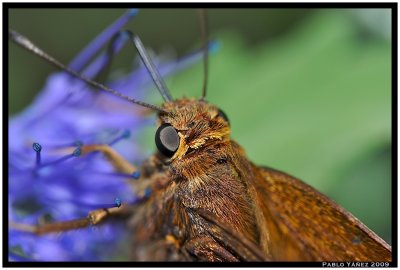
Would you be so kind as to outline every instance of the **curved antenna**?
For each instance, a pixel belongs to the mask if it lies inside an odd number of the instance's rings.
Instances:
[[[15,31],[9,28],[9,38],[14,42],[25,49],[31,52],[52,64],[57,67],[63,70],[90,85],[103,90],[114,95],[126,100],[132,103],[158,111],[164,113],[169,113],[160,107],[137,100],[124,95],[102,84],[85,77],[73,70],[68,67],[57,60],[43,51],[29,40],[29,39]]]
[[[208,81],[208,38],[209,40],[208,33],[208,23],[206,10],[202,9],[199,9],[198,12],[200,27],[202,37],[203,49],[204,54],[203,55],[203,59],[204,75],[202,93],[201,100],[204,100],[206,93]]]
[[[173,99],[165,83],[151,59],[146,50],[141,40],[137,35],[132,32],[128,30],[123,31],[129,35],[130,39],[134,44],[143,62],[157,87],[157,88],[164,99],[164,100],[168,102],[173,100]]]

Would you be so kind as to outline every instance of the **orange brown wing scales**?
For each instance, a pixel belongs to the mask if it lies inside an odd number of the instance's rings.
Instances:
[[[282,172],[268,168],[253,167],[256,178],[254,183],[257,194],[256,206],[264,216],[265,226],[260,229],[267,231],[268,239],[264,241],[268,243],[268,249],[274,260],[301,260],[324,261],[392,261],[391,247],[383,240],[348,212],[328,198],[308,185],[297,179]]]
[[[202,210],[198,210],[197,213],[203,218],[207,225],[207,231],[210,236],[223,247],[231,252],[235,256],[236,260],[245,261],[271,261],[272,259],[261,250],[260,247],[237,231],[228,224],[221,222],[215,215],[208,211]]]

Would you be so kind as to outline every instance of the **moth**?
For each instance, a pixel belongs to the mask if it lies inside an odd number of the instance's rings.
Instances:
[[[34,227],[21,224],[10,224],[16,228],[38,234],[68,231],[102,223],[112,216],[130,216],[129,226],[132,231],[132,245],[141,248],[132,250],[132,260],[145,261],[304,261],[391,261],[391,247],[383,240],[348,212],[315,189],[289,174],[267,167],[257,166],[248,159],[243,148],[231,138],[229,119],[221,109],[206,101],[206,75],[201,99],[179,98],[174,100],[139,38],[131,32],[126,32],[132,41],[164,100],[160,107],[124,96],[115,90],[85,77],[64,65],[44,52],[25,37],[13,30],[9,30],[9,39],[90,85],[157,112],[158,126],[155,135],[155,143],[158,151],[139,168],[133,166],[107,145],[82,145],[81,150],[83,155],[96,151],[102,152],[118,172],[129,174],[136,171],[140,172],[137,190],[151,189],[151,193],[146,200],[133,206],[122,204],[117,207],[99,209],[89,213],[88,217],[70,221],[44,224]],[[207,26],[203,25],[204,48],[207,43]],[[205,74],[207,72],[207,49],[204,49]]]

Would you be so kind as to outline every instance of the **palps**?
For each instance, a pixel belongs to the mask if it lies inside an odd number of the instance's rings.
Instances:
[[[314,222],[322,224],[335,213],[324,207],[329,200],[312,190],[308,193],[302,184],[291,186],[285,182],[280,186],[279,180],[292,179],[288,176],[271,170],[269,175],[257,172],[259,167],[253,168],[245,156],[229,138],[230,127],[227,122],[225,114],[207,103],[196,101],[182,100],[165,106],[162,110],[172,114],[160,113],[161,123],[170,123],[159,128],[156,137],[157,146],[161,153],[153,157],[140,168],[134,169],[130,167],[124,173],[141,172],[136,200],[132,191],[121,196],[118,190],[107,197],[98,195],[91,203],[86,192],[78,196],[65,195],[60,199],[63,212],[58,210],[60,216],[50,215],[56,221],[77,215],[76,211],[69,216],[65,212],[72,203],[84,212],[95,206],[114,205],[114,197],[136,206],[130,224],[134,231],[135,245],[141,247],[141,252],[133,254],[134,259],[156,259],[185,260],[190,259],[213,260],[300,260],[365,260],[357,250],[340,253],[320,252],[321,245],[326,246],[331,233],[338,234],[335,229],[313,230]],[[328,227],[337,228],[344,228],[344,239],[336,240],[361,249],[364,245],[377,238],[366,230],[352,231],[346,227],[346,213]],[[73,134],[77,136],[83,134],[91,139],[81,142],[82,138],[76,138],[68,142],[62,141],[52,147],[62,153],[62,143],[71,143],[65,156],[77,149],[88,150],[87,146],[98,142],[93,140],[90,127],[86,127],[86,133]],[[110,106],[110,102],[93,102],[90,98],[91,94],[81,94],[76,90],[81,96],[72,101],[68,108],[79,105],[87,109],[88,105],[106,104],[103,110],[95,112],[107,123],[107,118],[100,113],[108,113],[105,109]],[[86,185],[90,187],[111,177],[99,174],[97,164],[92,164],[89,159],[86,163],[95,168],[84,168]],[[272,109],[268,108],[268,100],[262,100],[254,97],[250,104],[264,104],[264,118],[269,118]],[[83,163],[80,159],[91,157],[83,155],[61,169],[68,172]],[[117,138],[122,138],[128,133],[123,132],[103,135],[111,143]],[[58,185],[51,179],[46,179],[46,171],[39,172],[34,177],[47,180],[45,186]],[[274,154],[274,156],[287,155],[290,147]],[[307,231],[299,230],[296,219],[305,224],[301,229],[312,228]],[[325,242],[319,242],[309,236],[312,232]],[[280,121],[286,119],[284,114],[272,127],[279,128]],[[45,144],[41,143],[43,147],[41,162],[45,161]],[[35,152],[31,149],[32,163],[35,167]],[[228,116],[234,124],[235,119],[233,110]],[[279,206],[283,202],[291,204],[299,207]],[[40,197],[40,204],[48,203],[47,198]],[[239,113],[246,115],[254,109],[250,108]],[[175,199],[179,201],[185,208],[177,208]],[[98,192],[109,190],[105,183]],[[200,93],[201,81],[194,87]],[[165,206],[160,213],[155,205]],[[226,82],[227,88],[232,89],[232,82]],[[251,127],[257,127],[257,122],[250,121]],[[79,120],[79,115],[65,119]],[[351,224],[356,227],[358,223],[350,218]],[[36,216],[29,221],[36,222],[40,216]],[[84,85],[75,81],[79,90]],[[283,219],[287,225],[280,224],[279,217]],[[263,182],[271,184],[270,188],[263,186]],[[215,253],[210,252],[207,246],[212,246]],[[225,198],[234,198],[235,205],[230,201]],[[66,178],[73,178],[77,175],[73,173]],[[273,128],[264,137],[275,132]],[[291,125],[298,126],[295,118]],[[262,141],[258,146],[259,149],[266,142]],[[223,96],[233,95],[233,90]],[[91,177],[91,172],[101,176]],[[308,208],[303,205],[310,206],[311,212],[307,212]],[[265,240],[267,234],[270,238],[270,242]],[[62,231],[66,227],[56,227]],[[52,201],[51,208],[57,203]],[[202,121],[206,121],[209,130]],[[314,99],[313,93],[307,92]],[[273,104],[274,95],[270,96]],[[250,88],[252,80],[246,87]],[[265,87],[264,92],[271,91]],[[303,249],[312,250],[305,253]],[[159,204],[151,203],[160,200]],[[264,217],[271,215],[270,220]],[[172,89],[173,97],[177,97]],[[261,220],[269,220],[265,224]],[[176,108],[182,108],[175,113]],[[301,201],[310,198],[311,201]],[[115,231],[115,226],[109,230]],[[216,179],[224,180],[219,183]],[[141,199],[145,202],[136,202]],[[289,212],[294,210],[296,214]]]

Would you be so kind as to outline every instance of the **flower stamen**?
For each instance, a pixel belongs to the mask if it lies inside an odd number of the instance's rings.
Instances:
[[[39,143],[33,143],[32,148],[33,146],[33,148],[36,153],[36,165],[37,167],[40,166],[41,160],[41,154],[40,154],[42,147]]]
[[[37,169],[53,165],[60,163],[74,157],[78,157],[80,156],[82,152],[80,147],[77,147],[73,152],[73,153],[66,155],[60,158],[53,161],[47,163],[41,164],[38,167],[37,165]]]
[[[83,202],[75,201],[74,202],[75,204],[85,208],[86,209],[95,210],[102,209],[117,208],[121,207],[122,203],[122,200],[118,197],[116,197],[113,203],[97,204],[88,204]]]
[[[126,178],[131,178],[135,180],[139,179],[140,177],[140,171],[135,171],[131,174],[126,173],[110,172],[92,171],[89,172],[91,173],[105,175],[110,176]]]
[[[130,134],[131,136],[130,130],[126,130],[128,129],[124,130],[122,134],[109,143],[108,145],[111,146],[119,141],[123,139],[126,139],[130,137]]]

